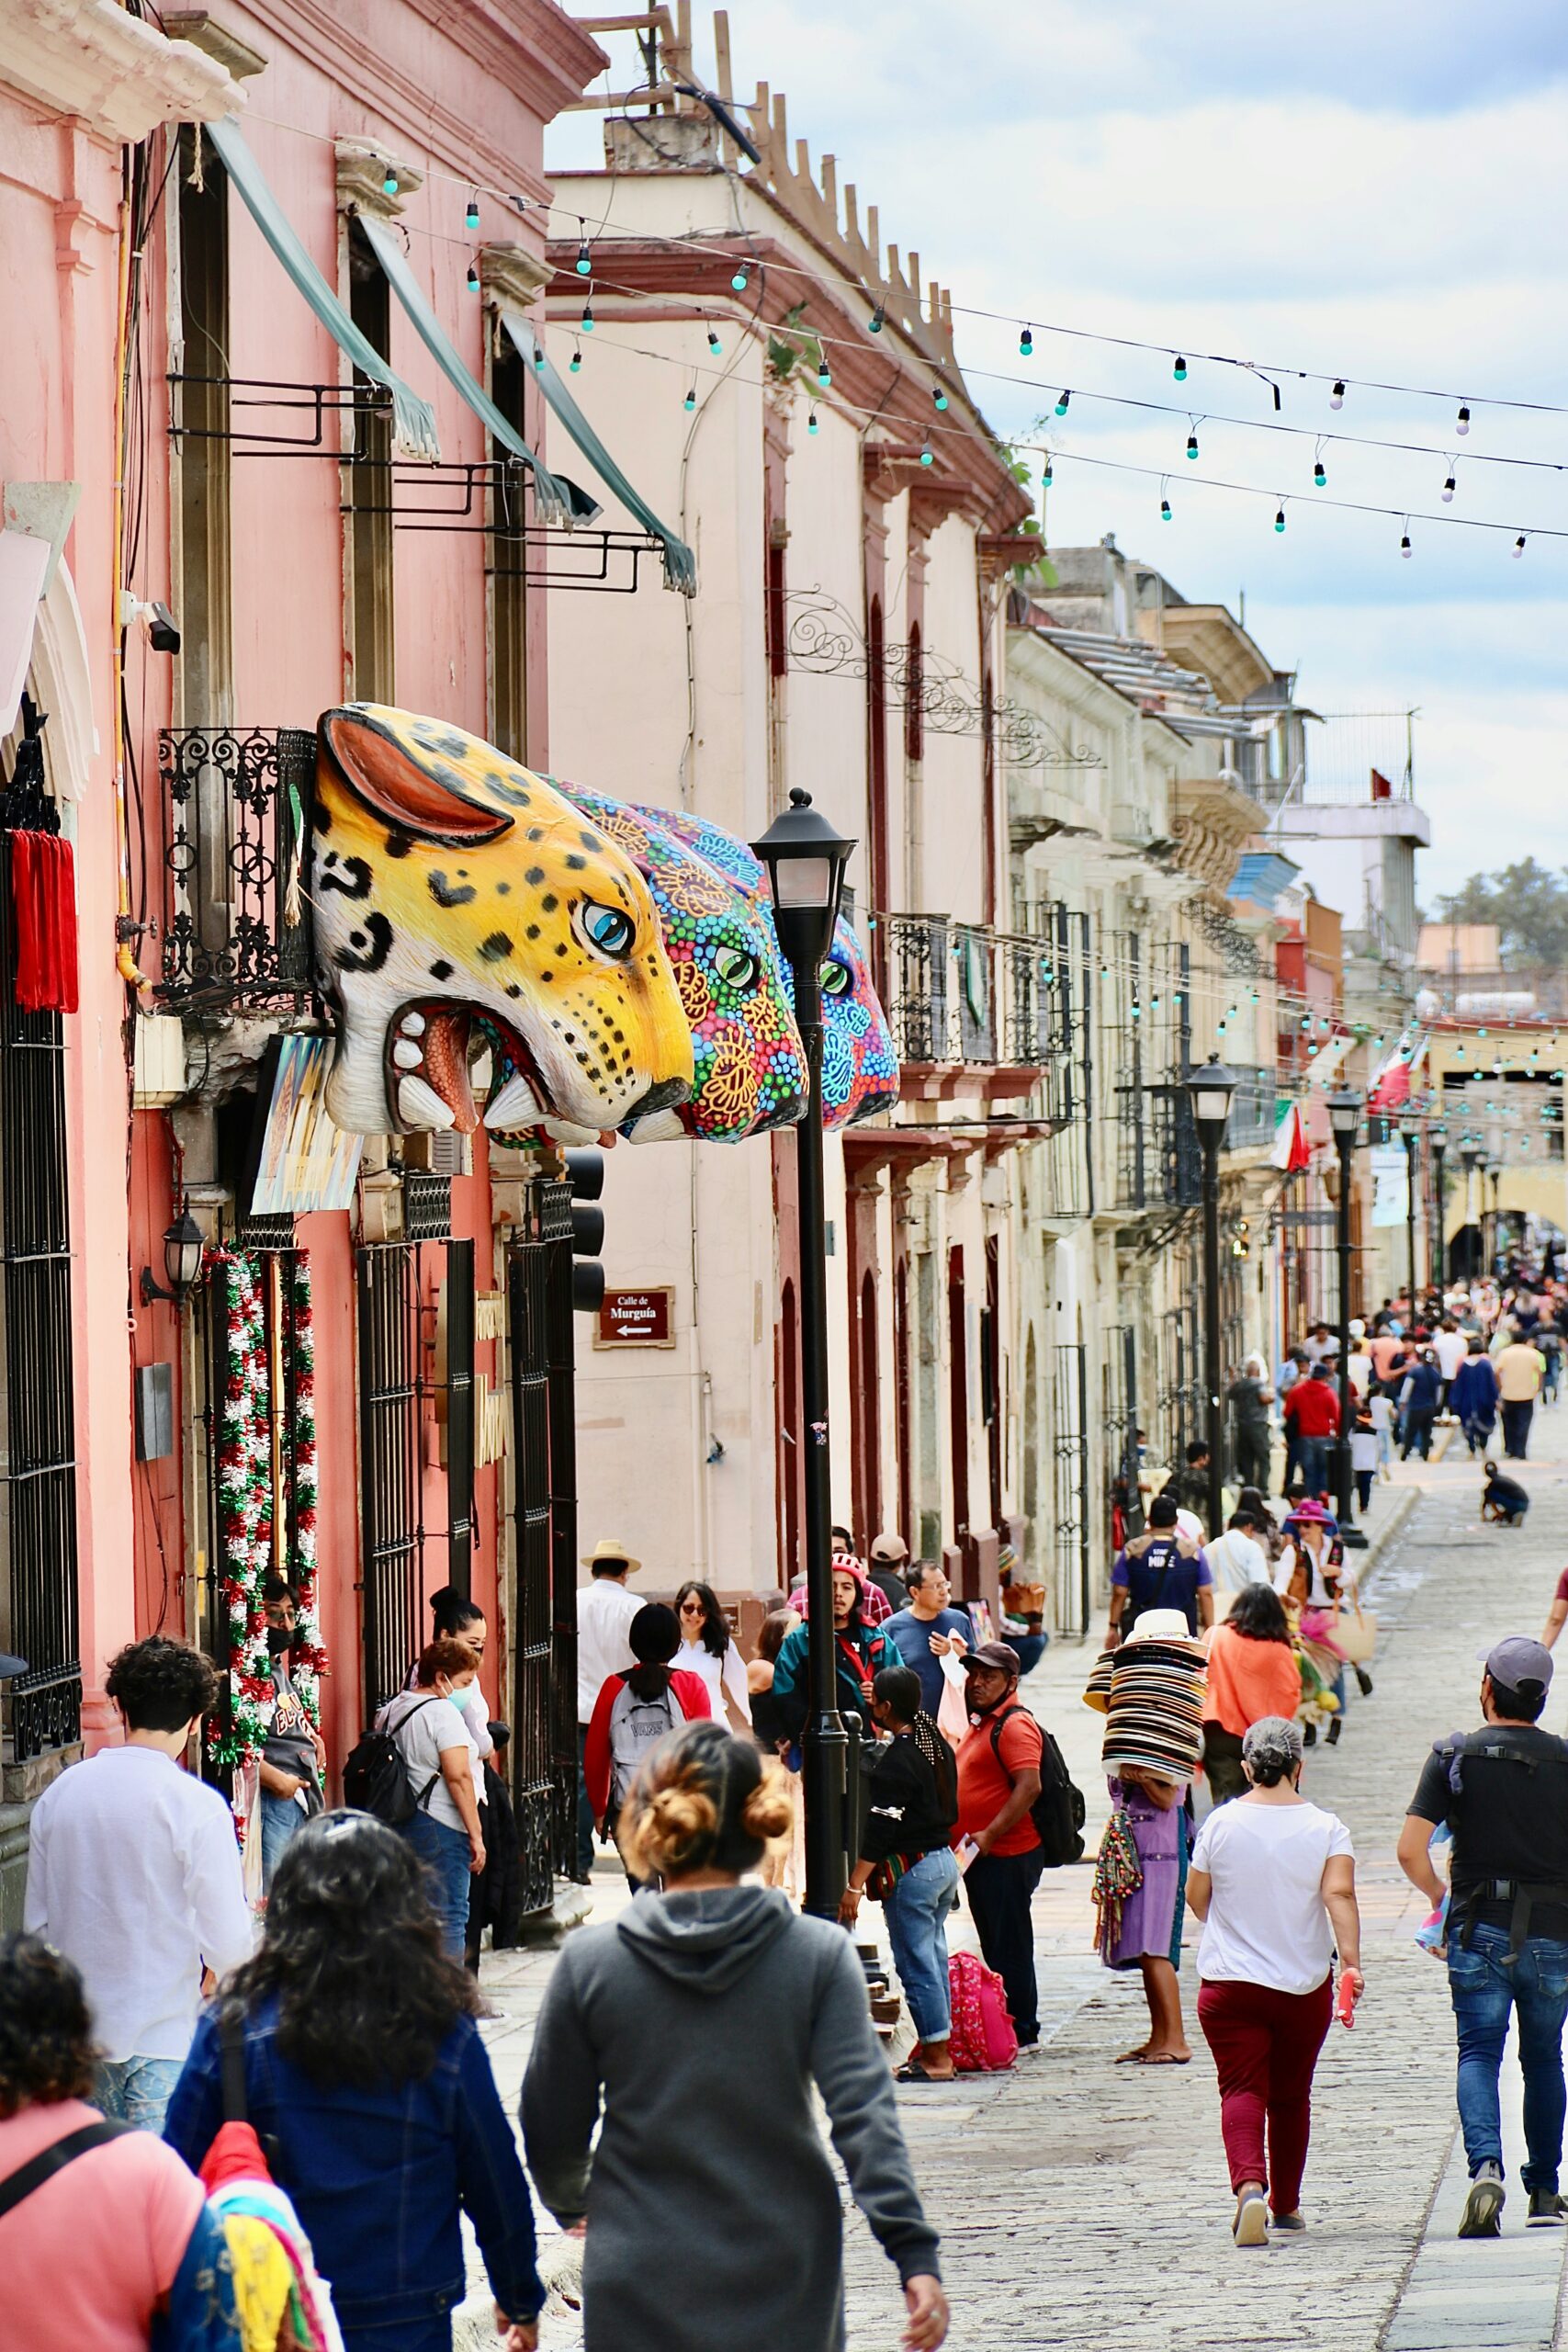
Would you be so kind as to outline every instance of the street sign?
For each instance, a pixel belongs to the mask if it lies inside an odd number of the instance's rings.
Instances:
[[[636,1290],[605,1290],[594,1326],[593,1344],[596,1348],[617,1347],[650,1347],[671,1348],[676,1344],[672,1329],[673,1287],[665,1285]]]

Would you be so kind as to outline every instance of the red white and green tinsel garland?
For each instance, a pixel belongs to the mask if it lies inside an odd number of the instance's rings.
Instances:
[[[284,1317],[285,1395],[292,1408],[282,1453],[284,1478],[291,1480],[292,1493],[275,1494],[273,1481],[270,1363],[266,1340],[264,1262],[254,1255],[224,1251],[213,1260],[213,1280],[222,1318],[223,1374],[216,1420],[219,1580],[228,1639],[231,1719],[227,1733],[211,1740],[214,1760],[237,1769],[262,1752],[271,1721],[276,1697],[263,1604],[265,1581],[274,1566],[275,1511],[282,1510],[292,1536],[284,1563],[299,1601],[297,1644],[290,1661],[293,1683],[313,1721],[319,1718],[319,1677],[328,1662],[320,1643],[316,1585],[317,1473],[313,1335],[308,1254],[296,1252]]]

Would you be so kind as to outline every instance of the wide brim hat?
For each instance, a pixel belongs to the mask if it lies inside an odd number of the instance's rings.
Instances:
[[[1292,1508],[1286,1521],[1287,1527],[1292,1522],[1329,1524],[1332,1515],[1316,1498],[1307,1497]]]
[[[1190,1624],[1184,1611],[1174,1609],[1155,1609],[1142,1611],[1126,1636],[1124,1645],[1154,1641],[1166,1642],[1192,1640]]]
[[[613,1563],[631,1572],[638,1571],[642,1564],[639,1559],[631,1555],[624,1544],[613,1539],[602,1538],[589,1555],[581,1555],[581,1564],[592,1568]]]

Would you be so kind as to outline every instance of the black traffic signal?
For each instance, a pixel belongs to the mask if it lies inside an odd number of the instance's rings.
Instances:
[[[604,1269],[598,1261],[604,1239],[604,1216],[597,1204],[602,1197],[604,1177],[604,1155],[595,1148],[565,1151],[566,1171],[570,1189],[573,1261],[571,1272],[572,1307],[577,1312],[598,1313],[604,1292]]]

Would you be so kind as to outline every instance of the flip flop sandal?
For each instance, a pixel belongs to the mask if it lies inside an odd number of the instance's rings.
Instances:
[[[1182,2057],[1170,2053],[1157,2053],[1139,2057],[1133,2062],[1146,2066],[1185,2066],[1191,2063],[1190,2057]]]
[[[893,2078],[897,2084],[935,2084],[945,2085],[959,2078],[956,2069],[953,2076],[939,2076],[931,2073],[917,2062],[910,2060],[895,2071]]]

